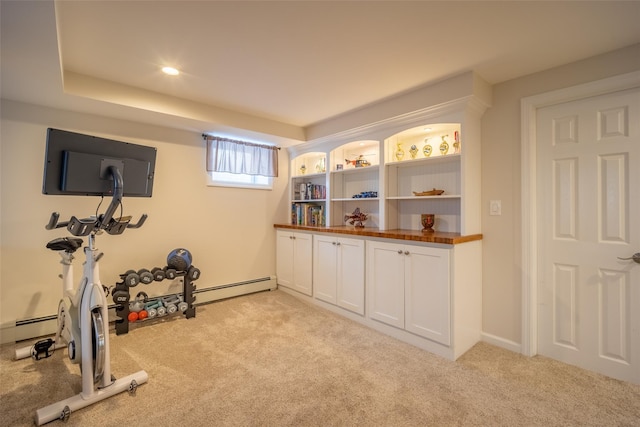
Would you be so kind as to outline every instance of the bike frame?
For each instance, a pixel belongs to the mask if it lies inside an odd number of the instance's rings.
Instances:
[[[58,320],[59,324],[54,341],[54,350],[68,345],[69,356],[73,364],[81,362],[82,391],[78,394],[37,410],[35,421],[38,426],[57,419],[66,420],[73,411],[80,409],[124,391],[135,392],[138,385],[147,382],[148,374],[143,370],[117,380],[111,376],[108,317],[108,304],[103,286],[100,280],[99,261],[102,256],[95,247],[95,236],[98,231],[105,230],[113,234],[120,234],[127,228],[139,228],[146,219],[144,214],[137,224],[127,224],[131,218],[114,220],[113,215],[121,201],[123,190],[122,176],[116,167],[110,166],[109,170],[114,181],[112,201],[104,214],[95,219],[79,220],[75,217],[66,222],[58,223],[59,213],[53,213],[46,229],[66,227],[75,236],[88,235],[88,245],[83,248],[85,260],[82,277],[76,290],[73,281],[73,253],[61,250],[62,278],[62,300],[59,307]],[[103,323],[101,345],[104,362],[100,368],[103,372],[97,381],[93,361],[95,355],[92,343],[92,316],[97,310],[100,314],[100,318]],[[16,360],[32,356],[32,346],[16,350]],[[74,348],[77,342],[81,348]]]

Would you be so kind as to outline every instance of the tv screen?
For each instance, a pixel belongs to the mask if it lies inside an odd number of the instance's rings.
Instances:
[[[120,172],[123,179],[123,197],[152,197],[156,152],[156,148],[55,129],[49,127],[47,134],[43,186],[43,193],[49,195],[68,195],[107,196],[112,194],[113,181],[108,168],[114,165]]]

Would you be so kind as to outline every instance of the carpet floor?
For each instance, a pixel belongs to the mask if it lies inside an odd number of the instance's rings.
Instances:
[[[150,377],[133,396],[125,392],[72,413],[67,426],[477,426],[640,426],[640,386],[622,382],[538,356],[530,358],[481,342],[453,363],[276,290],[229,299],[198,307],[196,317],[188,320],[181,316],[159,319],[133,326],[127,335],[110,334],[112,374],[120,378],[143,369]],[[37,362],[31,359],[13,360],[14,350],[31,342],[0,346],[0,426],[32,426],[35,410],[81,392],[81,383],[78,366],[70,364],[65,351],[58,350],[49,358]]]

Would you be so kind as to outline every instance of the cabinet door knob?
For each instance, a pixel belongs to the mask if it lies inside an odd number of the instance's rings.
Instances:
[[[409,255],[411,253],[409,251],[405,251],[404,253],[405,255]]]
[[[398,254],[402,254],[404,252],[402,250],[398,250]]]
[[[332,245],[336,245],[336,242],[332,242]]]
[[[336,245],[339,246],[340,246],[340,242],[337,242]]]

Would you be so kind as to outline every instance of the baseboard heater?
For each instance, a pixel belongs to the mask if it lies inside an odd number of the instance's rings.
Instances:
[[[234,283],[209,287],[195,290],[196,300],[194,306],[199,306],[220,300],[267,290],[275,290],[277,287],[275,276],[271,276]],[[2,330],[2,343],[11,342],[16,342],[43,336],[55,334],[57,326],[57,315],[50,315],[36,318],[17,320],[12,334],[8,327]],[[115,304],[110,307],[110,321],[113,321],[115,317]],[[168,295],[153,296],[155,297],[163,297]],[[132,299],[136,293],[132,292]]]

